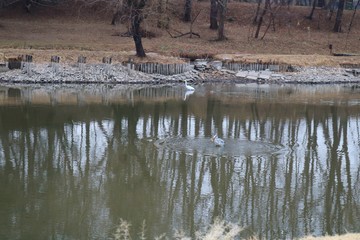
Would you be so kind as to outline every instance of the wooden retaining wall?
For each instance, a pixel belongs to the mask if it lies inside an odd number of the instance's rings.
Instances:
[[[132,61],[122,62],[122,65],[134,70],[139,71],[146,73],[151,74],[172,75],[179,74],[189,71],[191,68],[190,62],[184,63],[165,64],[153,62],[139,63],[135,63]],[[9,69],[21,69],[25,67],[28,73],[30,73],[32,64],[31,64],[33,59],[32,55],[20,55],[15,58],[8,58],[8,65]],[[59,56],[51,56],[51,65],[54,71],[57,72],[59,68],[60,58]],[[85,67],[87,60],[85,56],[79,56],[78,59],[77,64],[81,71],[81,72],[85,72]],[[112,61],[112,57],[104,57],[101,62],[106,65],[111,65]]]
[[[223,63],[223,67],[229,70],[236,71],[236,72],[241,70],[246,71],[262,71],[267,69],[276,72],[285,72],[292,71],[292,66],[287,64],[280,64],[276,62],[258,62],[254,63],[242,62],[235,62],[231,61],[233,62],[225,62]]]
[[[345,63],[344,64],[340,64],[340,67],[345,68],[360,68],[360,64]]]
[[[128,61],[122,62],[122,65],[127,67],[133,70],[139,71],[150,74],[172,75],[181,74],[190,70],[195,67],[190,64],[190,61],[182,63],[178,63],[166,64],[154,62],[134,63],[132,59]],[[241,70],[244,71],[262,71],[267,69],[274,72],[286,72],[293,71],[293,67],[288,64],[281,64],[275,61],[266,62],[258,61],[253,63],[245,62],[226,61],[222,63],[222,68],[228,69],[236,72]],[[32,73],[32,64],[33,60],[31,55],[21,55],[15,58],[8,58],[8,65],[9,69],[20,68],[25,69],[28,74]],[[60,57],[56,56],[51,56],[51,66],[56,74],[58,72],[59,68]],[[78,56],[78,66],[83,74],[85,71],[86,57],[82,56]],[[101,60],[106,66],[106,71],[110,71],[107,65],[111,65],[112,61],[111,57],[105,57]],[[204,70],[209,63],[205,60]],[[348,67],[352,64],[343,64],[343,67]],[[221,64],[219,64],[219,69],[221,69]],[[354,64],[350,67],[354,68]]]
[[[123,62],[122,64],[127,67],[131,69],[139,71],[150,74],[172,75],[183,73],[190,70],[190,63],[184,63],[168,64],[164,64],[151,62],[143,63]]]

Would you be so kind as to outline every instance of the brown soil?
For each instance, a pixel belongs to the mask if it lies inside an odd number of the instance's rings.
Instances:
[[[140,61],[160,61],[165,62],[178,61],[177,57],[234,59],[238,61],[254,61],[259,60],[280,62],[303,66],[314,65],[337,66],[341,63],[360,64],[360,17],[356,16],[350,34],[346,32],[353,11],[344,11],[343,33],[333,33],[331,30],[334,24],[335,13],[331,21],[326,20],[327,10],[316,9],[312,22],[304,17],[310,13],[310,7],[289,7],[284,6],[277,11],[275,21],[275,32],[271,27],[262,40],[252,38],[256,27],[251,23],[257,5],[248,3],[230,2],[228,15],[231,20],[226,23],[225,30],[228,41],[216,41],[217,32],[209,29],[209,2],[194,2],[193,13],[201,11],[193,26],[193,31],[200,34],[201,38],[185,36],[177,38],[171,38],[167,31],[156,28],[156,17],[151,15],[141,26],[156,36],[152,38],[143,38],[143,44],[148,57],[144,59],[134,59]],[[129,57],[134,58],[134,44],[132,38],[118,36],[127,30],[126,26],[121,24],[114,26],[110,24],[112,17],[112,12],[98,6],[85,7],[80,5],[76,6],[67,6],[63,5],[56,7],[34,7],[31,14],[25,13],[21,6],[13,6],[0,10],[0,59],[2,54],[6,57],[12,57],[22,54],[32,54],[35,62],[47,62],[53,54],[60,56],[62,62],[75,62],[80,54],[88,57],[88,62],[100,62],[103,56],[112,56],[114,62],[127,61]],[[175,4],[171,6],[173,13],[169,31],[172,35],[176,35],[178,30],[183,33],[189,32],[190,24],[180,21],[183,5]],[[349,53],[357,55],[349,57],[336,57],[331,55],[328,47],[331,43],[335,53]],[[262,36],[268,23],[266,18],[260,36]]]

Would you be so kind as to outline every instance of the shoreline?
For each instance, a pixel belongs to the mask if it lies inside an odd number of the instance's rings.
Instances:
[[[290,72],[262,71],[247,71],[243,70],[237,71],[233,71],[223,68],[215,68],[207,66],[200,70],[193,66],[187,71],[180,74],[170,75],[150,74],[134,70],[120,64],[66,64],[24,63],[21,69],[6,70],[0,72],[0,83],[3,84],[157,84],[171,84],[182,83],[185,79],[192,84],[211,83],[232,83],[245,84],[249,83],[268,84],[355,84],[360,83],[360,78],[359,69],[347,69],[340,67],[293,67],[294,71]]]

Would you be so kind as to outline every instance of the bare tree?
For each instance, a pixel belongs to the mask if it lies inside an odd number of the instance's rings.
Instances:
[[[263,19],[265,15],[270,7],[270,0],[265,0],[265,6],[259,18],[257,28],[255,35],[255,38],[258,38],[259,36],[260,29],[263,22]]]
[[[308,14],[310,15],[306,17],[311,20],[312,20],[315,9],[318,1],[317,0],[313,0],[313,2],[310,14]]]
[[[342,18],[345,2],[345,0],[339,0],[338,8],[336,17],[335,22],[335,24],[333,30],[335,32],[341,32],[341,28]]]
[[[257,7],[254,19],[253,20],[253,24],[256,24],[258,21],[259,14],[262,1],[263,0],[257,0]]]
[[[116,25],[118,21],[122,22],[125,20],[121,17],[123,17],[123,15],[127,15],[124,13],[126,13],[127,5],[125,1],[118,0],[120,1],[114,1],[113,7],[111,4],[111,8],[115,9],[114,10],[113,18],[112,19],[111,23],[112,25]]]
[[[333,15],[336,3],[336,1],[334,0],[329,0],[329,1],[326,6],[327,10],[328,8],[327,19],[330,20],[331,20],[332,16]]]
[[[227,9],[227,4],[228,0],[217,0],[218,9],[219,17],[218,37],[218,40],[226,40],[225,32],[224,27],[225,29],[225,21]]]
[[[27,13],[31,13],[31,9],[34,7],[38,6],[45,7],[50,7],[66,2],[66,0],[40,0],[42,1],[36,0],[0,0],[0,9],[3,8],[7,7],[14,4],[21,3],[24,9]]]
[[[354,8],[353,15],[352,15],[348,29],[348,33],[350,33],[354,18],[355,18],[356,12],[359,6],[360,0],[358,0],[358,1],[355,7]]]
[[[148,1],[149,0],[126,0],[128,8],[130,11],[131,27],[131,31],[135,45],[136,51],[136,56],[140,57],[144,57],[146,56],[142,43],[142,39],[140,26],[142,21],[144,17],[142,13],[145,6]]]
[[[25,0],[24,2],[24,6],[27,13],[30,13],[30,10],[32,3],[30,0]]]
[[[184,15],[183,20],[186,22],[190,22],[191,20],[192,4],[192,0],[185,0]]]
[[[152,0],[109,0],[109,4],[115,9],[115,13],[112,20],[112,24],[116,24],[119,19],[121,23],[125,23],[129,24],[129,29],[127,33],[121,36],[132,36],[135,44],[136,52],[136,56],[141,57],[145,57],[146,55],[142,43],[142,37],[141,24],[144,19],[144,10],[147,5]]]
[[[211,0],[210,17],[210,29],[216,30],[217,28],[218,30],[218,23],[217,19],[218,11],[217,0]]]

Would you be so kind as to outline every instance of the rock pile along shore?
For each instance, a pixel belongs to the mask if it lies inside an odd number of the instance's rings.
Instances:
[[[148,84],[175,83],[180,82],[186,79],[191,82],[197,83],[206,82],[211,82],[232,81],[240,83],[246,83],[250,82],[282,84],[286,83],[299,84],[315,84],[356,83],[360,83],[360,69],[353,69],[322,67],[293,67],[292,72],[275,72],[270,70],[252,71],[245,70],[233,71],[217,66],[215,67],[210,63],[200,67],[191,67],[183,73],[174,75],[148,74],[130,69],[120,64],[74,64],[50,63],[52,64],[24,63],[21,69],[8,70],[4,65],[0,70],[0,81],[6,83],[99,83],[117,83]]]

